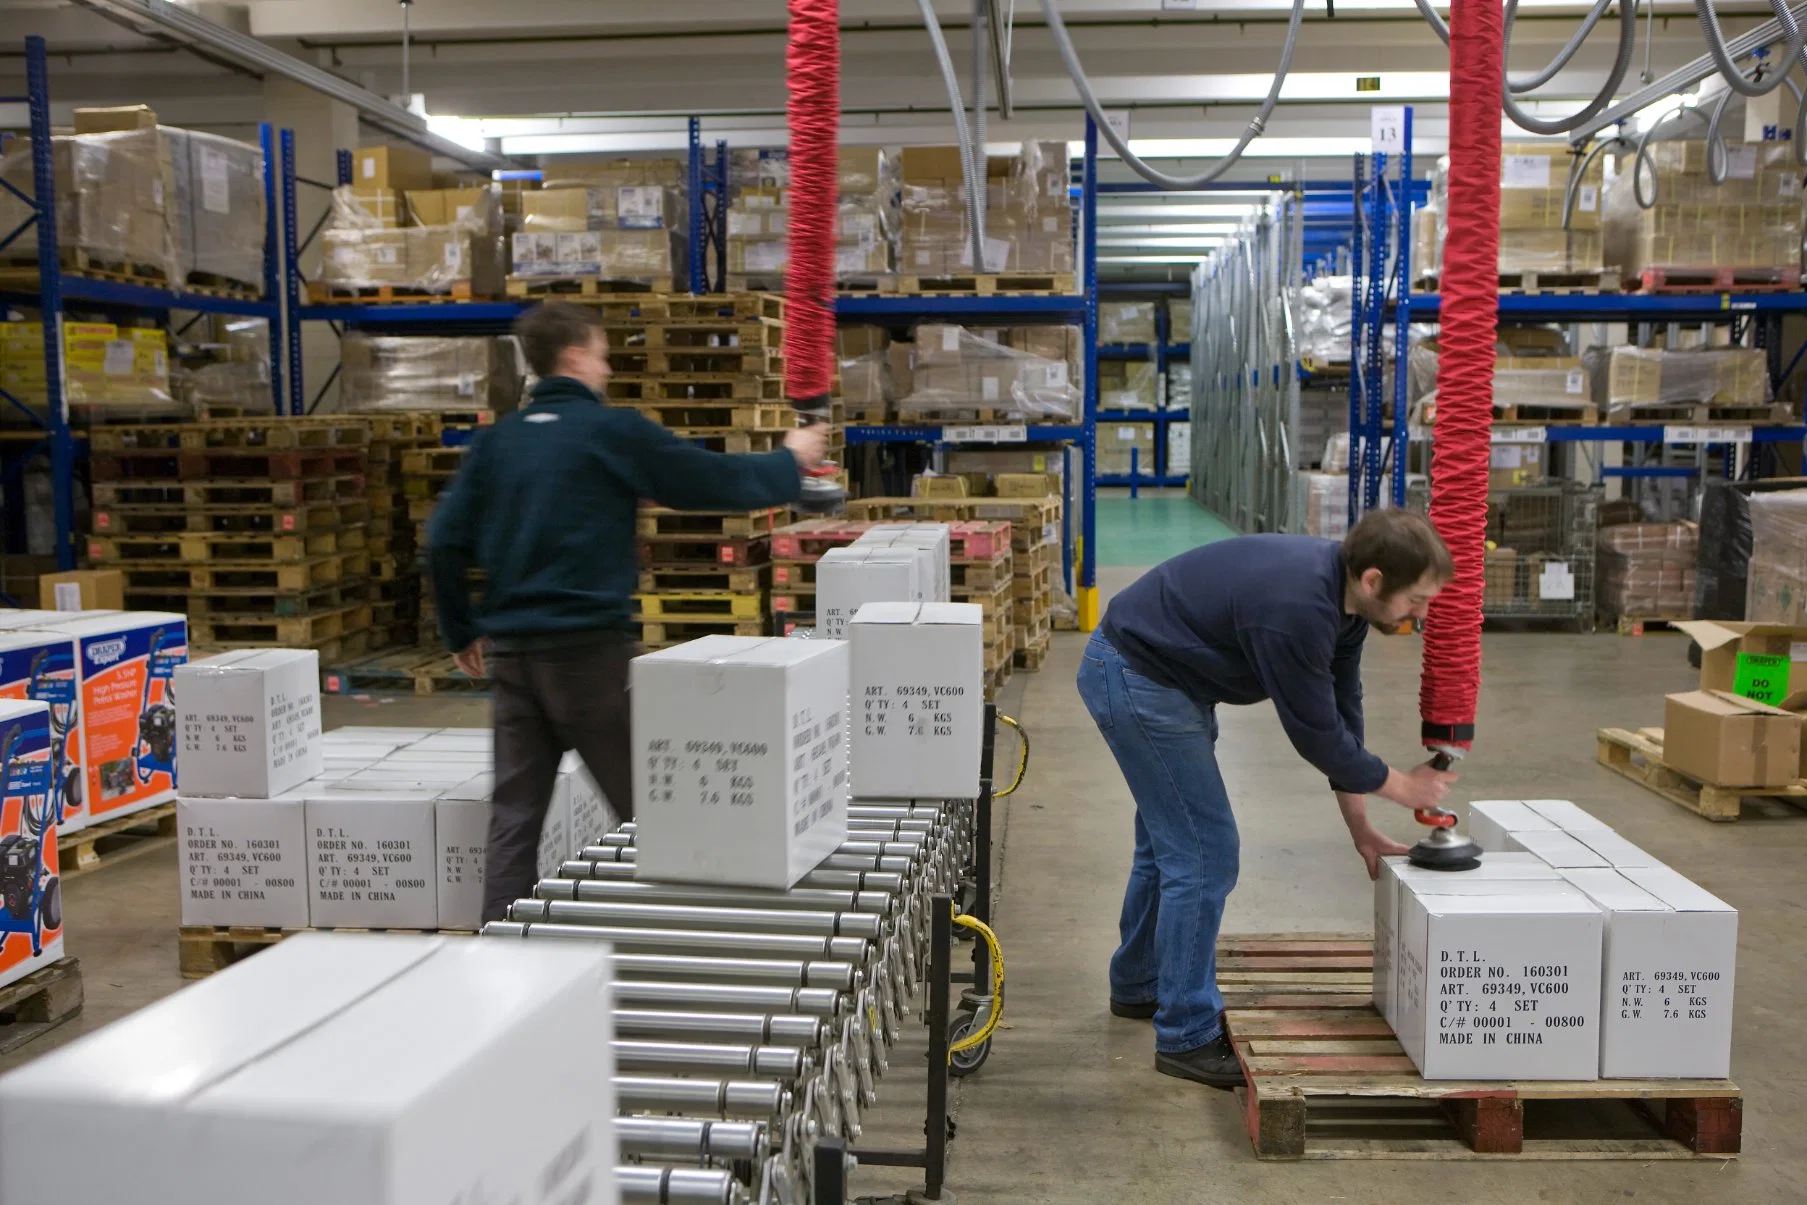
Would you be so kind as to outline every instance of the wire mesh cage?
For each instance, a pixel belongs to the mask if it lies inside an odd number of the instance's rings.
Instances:
[[[1571,482],[1551,481],[1536,485],[1489,491],[1483,615],[1486,619],[1570,620],[1586,631],[1594,626],[1596,590],[1596,535],[1602,487]],[[1415,482],[1408,494],[1408,506],[1429,514],[1429,485]]]

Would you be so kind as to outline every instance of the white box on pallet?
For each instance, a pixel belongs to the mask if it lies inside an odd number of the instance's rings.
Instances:
[[[1610,865],[1608,859],[1591,849],[1577,837],[1561,831],[1522,831],[1510,835],[1510,840],[1514,847],[1534,854],[1556,869],[1604,867]]]
[[[1406,883],[1400,897],[1396,979],[1399,1040],[1425,1079],[1590,1080],[1598,1077],[1603,916],[1593,904],[1576,892],[1528,882],[1524,895],[1429,895]]]
[[[1610,826],[1585,811],[1569,800],[1546,800],[1523,800],[1528,808],[1565,831],[1576,834],[1592,831],[1610,831]]]
[[[103,1201],[213,1205],[319,1205],[442,1205],[456,1201],[575,1201],[616,1205],[610,958],[605,946],[338,934],[302,934],[61,1048],[0,1079],[0,1199],[11,1205],[62,1205]]]
[[[324,750],[320,719],[318,652],[310,649],[259,649],[233,651],[176,667],[173,681],[178,713],[180,788],[182,796],[269,798],[281,794],[323,770]]]
[[[1399,901],[1403,883],[1410,883],[1427,891],[1436,889],[1440,884],[1458,882],[1529,882],[1556,883],[1560,876],[1532,853],[1489,853],[1477,868],[1462,872],[1438,871],[1412,865],[1404,856],[1384,857],[1375,883],[1373,995],[1377,1009],[1393,1028],[1398,1029],[1396,972]]]
[[[848,793],[847,754],[849,649],[842,641],[711,636],[635,658],[631,668],[632,727],[636,753],[633,772],[639,877],[788,889],[846,839]]]
[[[328,731],[323,734],[323,740],[329,749],[337,745],[382,746],[385,750],[403,747],[437,732],[437,729],[397,727],[359,726],[351,726]]]
[[[437,875],[437,904],[439,927],[447,929],[477,929],[481,927],[488,835],[492,809],[487,784],[448,791],[435,802]]]
[[[493,757],[490,749],[424,749],[418,746],[412,746],[399,749],[389,753],[380,760],[387,766],[414,766],[425,765],[466,768],[474,771],[479,768],[487,768],[493,765]]]
[[[1469,804],[1468,835],[1486,852],[1505,852],[1517,849],[1510,841],[1510,834],[1525,831],[1560,831],[1560,824],[1542,815],[1521,800],[1480,800]]]
[[[574,751],[568,751],[561,760],[560,769],[561,776],[568,776],[570,784],[571,828],[571,856],[588,843],[600,840],[602,836],[618,827],[620,820],[613,806],[579,755]],[[548,873],[556,874],[556,869]]]
[[[866,530],[856,541],[854,547],[875,547],[908,548],[923,552],[929,576],[924,579],[926,593],[922,601],[945,602],[951,600],[951,529],[948,524],[922,523],[879,523]]]
[[[438,792],[346,791],[311,792],[306,799],[307,859],[310,888],[310,922],[314,927],[401,928],[430,929],[437,926],[435,802]]]
[[[308,867],[304,795],[274,798],[177,798],[182,924],[205,926],[234,925],[298,929],[310,925]]]
[[[984,622],[982,608],[975,604],[872,602],[861,607],[847,628],[851,649],[851,746],[849,753],[853,793],[863,798],[977,798],[984,712]]]
[[[1611,867],[1621,869],[1658,867],[1664,865],[1647,852],[1610,830],[1601,829],[1570,832],[1572,836],[1606,861]]]
[[[1723,1078],[1729,1075],[1737,926],[1737,911],[1668,868],[1572,869],[1562,874],[1605,913],[1600,1075],[1607,1078]],[[1647,887],[1630,877],[1641,874]]]
[[[817,634],[832,639],[845,639],[847,625],[862,606],[871,602],[921,602],[929,597],[928,555],[918,550],[852,546],[827,550],[816,564]]]

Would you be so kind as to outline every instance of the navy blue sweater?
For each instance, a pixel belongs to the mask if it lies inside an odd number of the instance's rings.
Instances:
[[[801,495],[801,479],[796,460],[786,448],[759,455],[720,455],[685,441],[631,409],[609,407],[578,381],[554,376],[536,384],[528,407],[504,417],[479,437],[431,516],[427,556],[442,637],[450,649],[462,650],[480,636],[493,637],[502,648],[544,646],[608,630],[635,632],[633,594],[637,588],[636,511],[641,498],[682,510],[747,510],[790,503]],[[481,608],[474,608],[466,576],[473,567],[486,573]]]
[[[1364,747],[1360,656],[1368,622],[1343,611],[1345,575],[1338,543],[1306,536],[1257,535],[1216,542],[1182,553],[1151,570],[1113,599],[1100,630],[1134,671],[1206,703],[1251,704],[1271,697],[1288,737],[1301,756],[1327,776],[1336,790],[1368,794],[1384,784],[1389,767]]]

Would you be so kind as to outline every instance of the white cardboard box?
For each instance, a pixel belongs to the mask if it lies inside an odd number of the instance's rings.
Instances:
[[[1375,883],[1374,952],[1373,992],[1377,1009],[1393,1028],[1398,1029],[1396,971],[1399,898],[1404,882],[1432,892],[1442,883],[1467,882],[1557,882],[1559,875],[1535,855],[1521,852],[1500,852],[1487,855],[1478,867],[1462,872],[1440,871],[1414,866],[1403,856],[1384,857]]]
[[[454,791],[436,800],[437,902],[439,926],[446,929],[480,929],[485,878],[485,861],[491,810],[488,793]]]
[[[325,732],[322,737],[328,746],[341,743],[353,745],[380,745],[390,749],[402,747],[434,734],[440,730],[421,728],[365,726],[350,726]]]
[[[1398,1039],[1426,1079],[1590,1080],[1598,1077],[1603,916],[1593,904],[1577,893],[1528,885],[1526,895],[1423,895],[1407,886],[1400,898],[1396,1010]]]
[[[852,658],[851,700],[854,709],[849,756],[853,794],[863,798],[977,798],[984,712],[984,617],[977,604],[872,602],[861,607],[847,628]]]
[[[285,792],[323,770],[324,747],[320,722],[318,653],[310,649],[260,649],[229,652],[178,667],[174,675],[180,742],[179,788],[183,796],[269,798]]]
[[[307,856],[310,887],[310,923],[316,927],[435,928],[437,924],[435,801],[438,792],[324,792],[310,793],[306,798]]]
[[[1603,867],[1609,865],[1608,859],[1591,849],[1575,836],[1559,831],[1522,831],[1510,835],[1510,841],[1517,848],[1534,854],[1556,869]]]
[[[435,748],[423,748],[417,745],[398,749],[387,754],[381,759],[383,764],[391,766],[419,766],[423,765],[465,768],[474,771],[491,767],[494,763],[491,751],[487,749],[479,750],[460,748],[447,749]]]
[[[849,651],[845,642],[712,636],[635,658],[631,670],[638,875],[646,878],[788,889],[846,839],[848,794],[847,755]]]
[[[1562,873],[1606,914],[1602,995],[1601,1076],[1608,1078],[1724,1078],[1729,1075],[1737,920],[1736,911],[1668,868],[1578,869]],[[1641,886],[1629,876],[1642,873],[1657,892]]]
[[[36,1060],[0,1080],[0,1197],[10,1205],[67,1205],[106,1201],[200,1205],[445,1205],[449,1202],[544,1201],[616,1205],[610,961],[606,946],[304,933]]]
[[[925,579],[927,593],[922,601],[951,601],[951,530],[948,524],[928,523],[878,523],[864,532],[856,542],[856,546],[883,546],[918,549],[926,553],[931,576]]]
[[[847,625],[863,604],[878,601],[920,601],[927,598],[926,555],[910,550],[853,546],[827,550],[816,564],[816,625],[818,635],[833,639],[845,639]]]
[[[1661,866],[1662,862],[1609,829],[1590,830],[1571,831],[1570,834],[1614,868],[1640,868]]]
[[[1468,835],[1486,852],[1503,852],[1515,850],[1509,839],[1512,833],[1532,830],[1559,831],[1560,825],[1532,809],[1524,800],[1481,800],[1469,804]]]
[[[1610,827],[1568,800],[1525,800],[1526,806],[1539,815],[1553,822],[1562,830],[1572,833],[1581,833],[1589,831],[1610,831]]]
[[[234,925],[299,929],[309,925],[309,885],[304,797],[299,794],[282,798],[177,798],[177,822],[179,839],[182,925]]]
[[[576,751],[568,751],[560,763],[560,776],[568,776],[570,781],[571,823],[571,857],[585,845],[596,841],[619,826],[619,816]]]

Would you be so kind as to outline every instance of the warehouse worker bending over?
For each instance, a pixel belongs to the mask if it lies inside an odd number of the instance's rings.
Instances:
[[[1360,652],[1370,623],[1388,631],[1424,614],[1431,600],[1454,574],[1450,555],[1430,523],[1414,512],[1383,510],[1368,513],[1341,542],[1294,535],[1254,535],[1206,545],[1169,560],[1117,595],[1084,653],[1077,683],[1081,697],[1120,766],[1136,804],[1134,858],[1120,920],[1120,945],[1110,962],[1110,1009],[1116,1016],[1154,1020],[1157,1071],[1225,1089],[1244,1081],[1222,1027],[1223,1000],[1215,981],[1215,947],[1227,897],[1237,882],[1240,838],[1215,755],[1218,703],[1245,705],[1271,698],[1294,749],[1328,778],[1357,851],[1374,878],[1381,856],[1407,852],[1370,825],[1364,796],[1372,794],[1414,810],[1439,804],[1454,776],[1423,765],[1402,773],[1364,748]]]
[[[819,465],[827,447],[824,426],[793,430],[778,451],[752,455],[715,454],[678,437],[631,409],[610,407],[602,396],[610,374],[607,338],[596,310],[551,301],[526,312],[514,327],[532,371],[540,377],[525,406],[480,434],[431,518],[428,560],[441,635],[465,673],[492,678],[495,769],[493,812],[488,836],[483,917],[501,920],[510,901],[530,895],[536,881],[538,845],[562,755],[575,748],[622,819],[633,816],[628,666],[638,649],[633,595],[637,588],[636,511],[641,499],[681,509],[746,510],[787,504],[800,497],[802,471]],[[482,603],[473,604],[471,575],[482,570]],[[603,834],[578,833],[578,840],[596,840]]]

